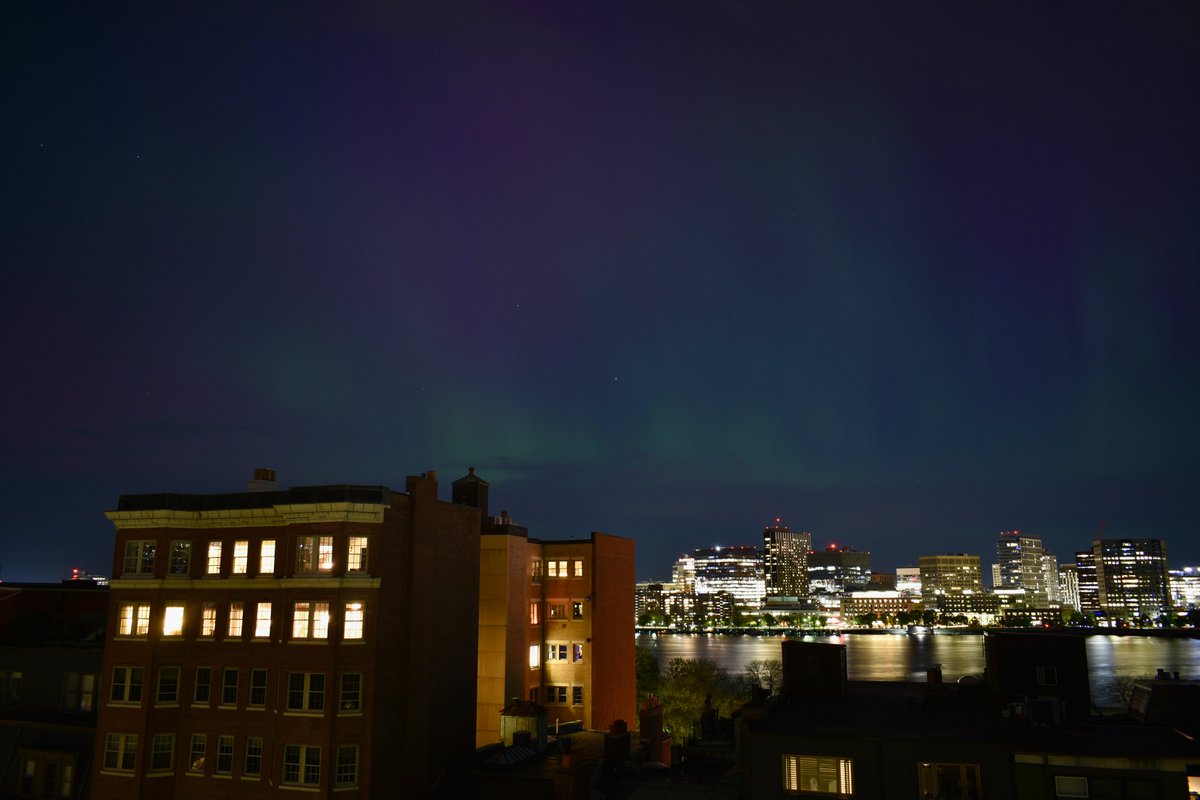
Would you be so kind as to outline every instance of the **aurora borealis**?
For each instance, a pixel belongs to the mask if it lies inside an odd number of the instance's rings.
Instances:
[[[102,515],[121,493],[240,491],[256,465],[276,468],[283,484],[362,483],[403,487],[405,475],[434,468],[447,486],[471,464],[492,484],[492,503],[545,539],[604,531],[637,539],[639,578],[666,577],[677,553],[704,545],[754,543],[768,519],[871,552],[884,570],[935,552],[971,552],[993,561],[998,530],[1027,529],[1064,562],[1096,534],[1166,538],[1172,565],[1199,562],[1200,404],[1200,7],[1193,3],[866,4],[774,1],[746,7],[724,3],[362,4],[351,10],[304,3],[142,9],[24,4],[3,11],[5,289],[0,297],[5,348],[2,439],[5,580],[55,580],[75,565],[103,575],[111,569],[112,529]]]

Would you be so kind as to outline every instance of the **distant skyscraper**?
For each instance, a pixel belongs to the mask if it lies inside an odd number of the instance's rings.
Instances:
[[[1069,606],[1077,610],[1081,608],[1078,573],[1076,563],[1060,565],[1058,569],[1060,593],[1060,602],[1065,606]]]
[[[1078,597],[1078,608],[1083,613],[1091,615],[1100,610],[1099,589],[1097,580],[1096,559],[1092,550],[1076,552],[1076,577]]]
[[[1184,567],[1182,568],[1169,570],[1172,604],[1177,610],[1184,611],[1200,608],[1200,567]]]
[[[765,595],[765,581],[763,575],[762,560],[756,547],[750,546],[733,546],[729,547],[702,548],[694,551],[695,571],[695,595],[715,594],[719,592],[727,592],[744,606],[756,609],[761,606]]]
[[[775,524],[766,526],[763,532],[763,554],[766,588],[766,594],[770,596],[792,596],[800,597],[808,595],[808,561],[812,543],[811,534],[806,532],[792,532],[776,518]]]
[[[993,588],[1021,589],[1025,591],[1026,604],[1039,607],[1047,605],[1049,597],[1049,586],[1043,562],[1044,548],[1041,538],[1021,534],[1020,530],[1001,532],[997,544],[997,557],[1000,582],[995,584]]]
[[[829,594],[842,594],[846,592],[865,590],[869,584],[871,569],[871,552],[860,552],[849,546],[831,544],[823,550],[812,552],[809,556],[808,565],[810,593],[821,592]]]
[[[1100,606],[1106,613],[1123,616],[1157,617],[1170,606],[1168,575],[1165,542],[1155,539],[1099,539],[1092,542]]]
[[[923,602],[926,608],[944,608],[959,605],[955,601],[965,597],[982,593],[982,585],[979,555],[956,554],[925,556],[919,558]]]

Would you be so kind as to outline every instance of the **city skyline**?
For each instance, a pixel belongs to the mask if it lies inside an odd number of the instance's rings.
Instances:
[[[1172,564],[1200,564],[1197,518],[1200,303],[1200,96],[1200,6],[1092,3],[1085,14],[1033,2],[921,8],[771,2],[759,5],[534,4],[513,8],[471,3],[338,9],[304,2],[225,9],[17,7],[0,33],[3,50],[6,283],[0,298],[6,391],[0,394],[0,502],[6,510],[0,580],[60,580],[74,567],[107,574],[112,557],[105,513],[126,493],[242,491],[253,467],[275,468],[284,487],[345,481],[402,488],[413,469],[455,478],[472,465],[493,485],[492,501],[539,539],[587,538],[592,529],[636,540],[638,579],[664,576],[676,555],[700,545],[757,543],[769,519],[866,551],[887,571],[934,552],[991,553],[998,530],[1028,530],[1064,562],[1098,536],[1164,539]]]

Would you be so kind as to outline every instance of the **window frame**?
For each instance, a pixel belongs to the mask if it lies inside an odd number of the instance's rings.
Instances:
[[[1090,797],[1090,785],[1087,777],[1075,775],[1054,775],[1054,782],[1055,798],[1086,798]],[[1082,782],[1082,794],[1078,793],[1078,788],[1073,793],[1069,788],[1064,789],[1062,783],[1067,782]]]
[[[122,665],[115,665],[112,669],[108,704],[132,706],[137,706],[141,704],[144,691],[144,668],[140,666]],[[120,698],[116,695],[120,686]],[[122,674],[118,681],[118,672]],[[137,680],[133,681],[136,675]],[[137,697],[132,697],[135,693]]]
[[[918,767],[918,787],[924,797],[942,797],[941,787],[942,773],[952,768],[957,771],[957,780],[960,788],[968,788],[973,785],[976,797],[982,792],[981,764],[961,762],[919,762]],[[973,774],[968,777],[969,770]]]
[[[148,539],[126,540],[124,549],[122,577],[153,577],[155,573],[156,561],[156,540]],[[129,568],[132,562],[133,568]]]
[[[114,638],[142,638],[149,635],[151,611],[151,605],[147,603],[120,603],[118,607],[118,626]]]
[[[268,696],[268,670],[261,668],[252,668],[250,674],[249,693],[247,703],[247,708],[265,708]]]
[[[133,773],[136,769],[138,734],[108,732],[106,736],[104,753],[102,759],[102,771],[107,772]],[[110,764],[110,753],[115,763]]]
[[[249,540],[236,540],[233,542],[231,566],[231,574],[240,575],[244,575],[248,573],[249,561]]]
[[[342,640],[361,641],[365,639],[365,604],[361,601],[346,602],[344,606],[343,631]]]
[[[325,574],[333,571],[333,535],[326,535],[314,534],[298,536],[296,540],[296,554],[293,574],[302,575]]]
[[[240,676],[240,668],[234,667],[223,667],[222,674],[221,692],[219,706],[227,708],[235,708],[237,705],[237,698],[239,690]],[[228,699],[232,693],[232,700]],[[232,682],[229,680],[232,674]]]
[[[359,749],[357,743],[348,745],[339,745],[336,750],[335,763],[334,784],[335,788],[358,786],[358,766]],[[343,758],[347,754],[351,755],[349,759]]]
[[[217,603],[209,601],[203,601],[201,609],[201,627],[197,638],[204,639],[214,639],[216,634],[217,622]]]
[[[246,736],[244,750],[244,760],[242,773],[243,777],[252,777],[257,778],[261,776],[264,745],[264,739],[260,736]],[[257,752],[251,752],[256,746]],[[252,758],[254,765],[252,769]]]
[[[216,757],[214,761],[214,775],[232,775],[235,746],[235,736],[228,734],[218,734],[217,739],[217,746]]]
[[[244,639],[244,630],[245,606],[244,601],[236,600],[231,600],[228,605],[226,639]]]
[[[151,746],[150,761],[147,771],[151,773],[164,773],[173,771],[173,761],[175,741],[175,733],[155,733],[151,735]],[[165,757],[165,763],[162,762]]]
[[[268,640],[271,636],[273,606],[272,602],[260,601],[256,603],[255,614],[255,625],[253,633],[253,638],[259,640]]]
[[[329,638],[329,609],[330,603],[326,601],[295,601],[293,605],[292,624],[292,640],[307,640],[324,641]],[[321,621],[321,625],[318,629],[317,621]],[[319,616],[323,612],[324,617]],[[302,611],[301,606],[305,607]]]
[[[306,715],[323,716],[326,708],[326,675],[322,672],[289,672],[285,700],[285,713]],[[293,702],[294,696],[299,698],[298,705]]]
[[[190,564],[192,544],[191,539],[175,539],[170,542],[169,547],[167,576],[172,577],[185,577],[190,575]]]
[[[262,539],[259,545],[259,560],[258,575],[273,576],[275,572],[277,549],[277,543],[275,539]]]
[[[186,772],[193,774],[204,774],[206,765],[207,737],[207,733],[191,733],[189,743],[189,754]]]
[[[789,795],[818,795],[844,798],[853,796],[853,758],[831,755],[781,754],[783,793]],[[801,789],[801,782],[804,777],[802,760],[813,762],[811,766],[815,768],[816,775],[809,775],[810,781],[819,780],[823,769],[832,769],[836,778],[837,788],[834,792],[827,789],[813,788],[811,784],[807,787]]]
[[[155,698],[155,705],[162,705],[177,706],[179,702],[179,695],[181,683],[181,666],[161,666],[158,671]],[[170,688],[171,684],[164,680],[173,673],[173,689],[164,696],[164,691]]]
[[[347,551],[347,573],[364,574],[369,574],[369,540],[367,536],[350,535],[348,540]]]
[[[288,743],[284,745],[282,763],[281,784],[292,786],[320,786],[321,757],[321,748],[317,746]],[[295,778],[289,779],[289,768],[294,767]],[[309,769],[315,769],[314,775]]]
[[[347,715],[362,714],[363,687],[363,672],[343,672],[339,678],[339,692],[338,713]],[[347,687],[347,682],[352,679],[358,684],[352,688]]]
[[[163,611],[161,632],[163,638],[179,638],[183,636],[186,619],[186,606],[182,603],[171,603],[164,606]]]
[[[221,576],[223,540],[209,540],[207,545],[206,554],[206,561],[205,576]]]
[[[212,695],[212,668],[208,666],[196,666],[193,689],[193,705],[202,704],[208,707],[211,703]],[[202,686],[204,693],[204,698],[200,697]],[[203,670],[204,680],[201,680],[201,674]]]

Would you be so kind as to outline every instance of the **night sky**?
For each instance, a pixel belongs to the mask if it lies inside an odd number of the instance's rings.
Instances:
[[[470,464],[491,483],[492,513],[506,509],[537,538],[568,538],[599,530],[636,538],[639,579],[668,577],[672,559],[693,547],[757,542],[772,519],[872,553],[879,570],[915,563],[920,554],[967,551],[994,562],[997,532],[1017,528],[1041,537],[1061,562],[1104,535],[1165,538],[1173,566],[1200,560],[1200,3],[638,2],[624,3],[191,4],[190,9],[16,2],[0,10],[3,221],[0,579],[57,580],[75,566],[108,575],[115,531],[102,514],[124,493],[242,491],[255,465],[277,468],[281,484],[366,483],[403,488],[405,475],[436,469],[444,497]]]

